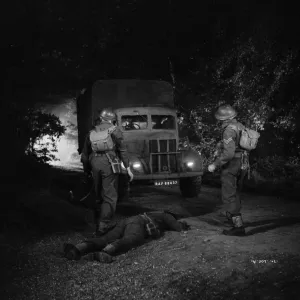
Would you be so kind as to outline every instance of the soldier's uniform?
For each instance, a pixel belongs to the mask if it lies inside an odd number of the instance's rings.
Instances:
[[[245,171],[241,169],[242,165],[242,160],[246,155],[244,150],[239,145],[240,133],[244,126],[235,119],[236,113],[230,106],[224,106],[220,109],[227,109],[232,115],[228,114],[229,118],[222,118],[216,114],[216,118],[222,121],[222,128],[223,130],[221,143],[219,145],[218,154],[213,164],[214,165],[221,168],[221,181],[222,187],[221,187],[223,207],[224,215],[233,223],[234,227],[229,230],[224,230],[223,233],[227,235],[244,235],[245,233],[240,211],[241,211],[241,203],[239,195],[239,191],[242,187],[242,183],[246,170]]]
[[[129,162],[127,151],[124,143],[123,134],[119,127],[113,127],[114,125],[108,120],[102,119],[87,136],[85,142],[81,157],[81,160],[85,173],[92,172],[98,205],[98,209],[96,209],[96,233],[101,235],[107,231],[113,225],[111,221],[114,215],[118,198],[118,182],[119,174],[114,173],[109,159],[113,160],[117,157],[119,157],[123,163],[125,168],[128,168]],[[103,151],[92,151],[90,136],[93,131],[101,131],[106,130],[109,128],[115,128],[111,133],[111,137],[115,145],[113,150]]]
[[[221,167],[222,198],[224,205],[224,210],[232,214],[236,214],[240,213],[241,207],[241,203],[239,198],[237,189],[238,189],[239,180],[238,180],[241,174],[241,163],[242,155],[244,151],[240,148],[238,144],[239,138],[239,133],[234,129],[234,127],[238,128],[243,126],[234,119],[229,121],[222,124],[222,128],[224,129],[222,136],[222,144],[220,154],[216,159],[214,163],[217,167]]]
[[[151,237],[158,238],[162,232],[167,230],[172,231],[180,231],[189,229],[189,226],[183,221],[177,221],[173,214],[162,211],[154,211],[142,215],[134,216],[124,220],[122,220],[111,230],[101,237],[87,240],[75,246],[71,244],[65,244],[64,249],[65,257],[72,260],[79,260],[81,257],[90,253],[94,253],[96,254],[89,259],[100,260],[99,252],[103,250],[106,254],[113,255],[121,251],[124,252],[143,243],[147,238]],[[108,244],[110,247],[106,248]]]

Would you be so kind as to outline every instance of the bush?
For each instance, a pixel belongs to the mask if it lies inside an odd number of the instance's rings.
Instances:
[[[269,156],[257,159],[251,164],[250,173],[250,178],[246,177],[244,181],[243,190],[245,192],[257,192],[266,195],[271,195],[291,200],[296,200],[299,198],[300,188],[300,157],[290,157],[286,158],[282,156]],[[213,173],[205,172],[203,179],[203,183],[212,186],[221,187],[220,174],[220,169]]]
[[[288,158],[280,156],[274,155],[276,156],[269,156],[262,158],[257,159],[251,166],[251,173],[257,172],[262,178],[275,181],[285,180],[289,179],[290,180],[300,180],[300,157],[288,157]]]

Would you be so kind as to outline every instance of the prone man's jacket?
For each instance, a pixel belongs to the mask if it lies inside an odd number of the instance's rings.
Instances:
[[[160,232],[169,231],[178,231],[176,232],[184,231],[183,225],[171,214],[163,211],[154,211],[150,212],[147,212],[146,214],[160,231]],[[118,249],[123,248],[127,246],[131,243],[130,239],[126,239],[122,238],[123,239],[118,239],[111,243],[116,249]],[[122,224],[129,224],[138,222],[142,225],[140,226],[145,226],[143,222],[139,221],[143,220],[142,215],[136,215],[138,216],[134,216],[120,222],[125,222]]]
[[[183,230],[182,225],[181,223],[176,220],[176,219],[172,214],[163,212],[161,211],[155,211],[151,212],[148,212],[146,213],[148,217],[152,220],[155,225],[161,232],[166,231],[175,231],[179,232]]]
[[[129,161],[127,149],[124,140],[123,134],[120,128],[121,127],[116,127],[116,128],[111,134],[111,136],[113,140],[115,145],[115,149],[106,152],[110,155],[115,156],[117,155],[122,161],[126,169],[129,165]],[[91,130],[88,135],[86,137],[83,149],[81,156],[81,162],[83,163],[83,167],[85,172],[89,172],[90,171],[90,167],[89,160],[91,154],[93,153],[91,145],[90,136],[90,135]],[[110,122],[103,121],[98,125],[97,126],[100,131],[105,130],[113,126]],[[91,129],[94,130],[96,129]]]
[[[224,165],[235,157],[241,157],[242,154],[244,150],[239,146],[240,135],[241,131],[244,127],[244,126],[235,119],[234,119],[223,122],[222,127],[223,130],[221,143],[219,145],[219,154],[215,161],[214,162],[215,165],[219,167]]]

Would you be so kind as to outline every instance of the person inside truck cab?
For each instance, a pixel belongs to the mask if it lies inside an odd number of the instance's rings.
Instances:
[[[172,117],[173,116],[155,116],[155,119],[153,115],[152,120],[153,124],[154,122],[153,129],[174,129],[174,121]]]
[[[139,123],[134,120],[134,118],[128,117],[127,116],[123,122],[122,121],[122,126],[124,130],[136,130],[141,129]]]
[[[123,129],[128,130],[133,130],[137,128],[134,125],[134,123],[132,119],[133,118],[126,118],[124,122],[122,124]]]

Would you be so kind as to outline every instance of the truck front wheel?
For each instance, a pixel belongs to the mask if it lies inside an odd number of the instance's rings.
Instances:
[[[180,178],[179,186],[182,196],[185,197],[189,198],[196,197],[200,194],[201,190],[202,178],[201,176],[196,176],[194,177]]]

